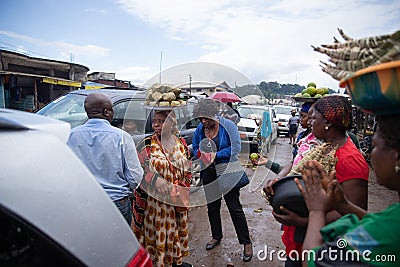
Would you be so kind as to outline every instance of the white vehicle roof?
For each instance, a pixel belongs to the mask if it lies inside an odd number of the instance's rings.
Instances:
[[[84,165],[62,139],[69,133],[69,124],[31,113],[0,109],[0,116],[0,182],[0,205],[34,226],[88,266],[123,266],[129,261],[139,247],[138,243],[131,230],[119,211],[88,169]]]
[[[2,127],[23,128],[33,129],[43,131],[51,134],[57,137],[65,143],[69,137],[70,127],[68,123],[40,115],[23,111],[16,110],[10,109],[0,108],[0,124]]]
[[[258,128],[256,121],[254,119],[240,118],[240,120],[237,124],[238,128],[239,126],[246,127]]]

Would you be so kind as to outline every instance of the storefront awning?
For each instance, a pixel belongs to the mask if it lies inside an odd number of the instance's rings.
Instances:
[[[99,83],[88,81],[84,83],[83,82],[83,86],[85,90],[92,90],[104,88],[109,87],[109,85],[107,85]]]
[[[42,80],[42,82],[53,84],[61,85],[66,86],[79,87],[79,89],[82,85],[82,83],[77,81],[74,81],[66,79],[59,78],[33,74],[17,72],[7,71],[0,71],[0,75],[12,75],[30,77],[37,78],[41,78]]]
[[[77,82],[73,81],[63,80],[52,78],[43,78],[43,80],[42,81],[46,83],[62,85],[66,86],[81,87],[81,82]]]

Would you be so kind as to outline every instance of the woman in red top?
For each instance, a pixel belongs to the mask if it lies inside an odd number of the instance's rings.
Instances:
[[[337,148],[335,155],[338,160],[335,167],[336,171],[336,178],[341,185],[346,196],[355,204],[364,209],[367,209],[368,184],[369,168],[364,158],[349,137],[346,131],[352,127],[352,109],[350,101],[344,97],[338,96],[329,96],[319,99],[314,105],[313,112],[310,119],[313,134],[317,137]],[[283,215],[273,212],[275,219],[283,225],[284,234],[283,232],[282,240],[286,247],[287,259],[284,266],[301,266],[301,261],[296,260],[297,255],[301,255],[304,235],[308,222],[308,218],[300,216],[282,206]],[[268,181],[264,188],[265,193],[270,197],[273,193],[271,186],[280,178],[285,177],[289,172],[291,168],[284,168],[278,175],[277,179]],[[331,222],[341,217],[337,211],[332,211],[327,214],[327,223]]]

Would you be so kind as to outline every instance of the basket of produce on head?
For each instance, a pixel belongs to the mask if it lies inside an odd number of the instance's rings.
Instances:
[[[145,107],[153,109],[172,109],[172,108],[185,106],[187,105],[186,98],[183,97],[181,93],[181,89],[177,87],[169,85],[163,84],[154,84],[148,89],[145,100],[143,104]]]
[[[276,213],[281,214],[280,205],[290,210],[303,217],[308,216],[308,210],[305,203],[304,199],[294,180],[297,177],[304,188],[304,184],[301,175],[292,175],[294,176],[289,176],[282,178],[275,183],[272,187],[274,194],[270,199],[270,203]]]
[[[325,87],[317,87],[316,83],[312,82],[310,82],[309,84],[308,82],[306,89],[305,89],[300,93],[295,94],[292,98],[296,101],[299,102],[308,102],[312,103],[317,101],[320,98],[325,96],[329,94],[329,89]]]
[[[368,67],[355,72],[354,74],[351,74],[340,81],[340,87],[346,87],[346,89],[351,96],[353,103],[367,112],[379,115],[395,113],[400,113],[400,60],[397,60]]]

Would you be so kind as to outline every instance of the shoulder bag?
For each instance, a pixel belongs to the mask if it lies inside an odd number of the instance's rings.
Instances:
[[[218,182],[220,190],[222,194],[226,194],[233,189],[239,189],[245,186],[250,182],[248,177],[243,167],[237,159],[236,161],[232,161],[227,163],[216,163],[215,168]]]

